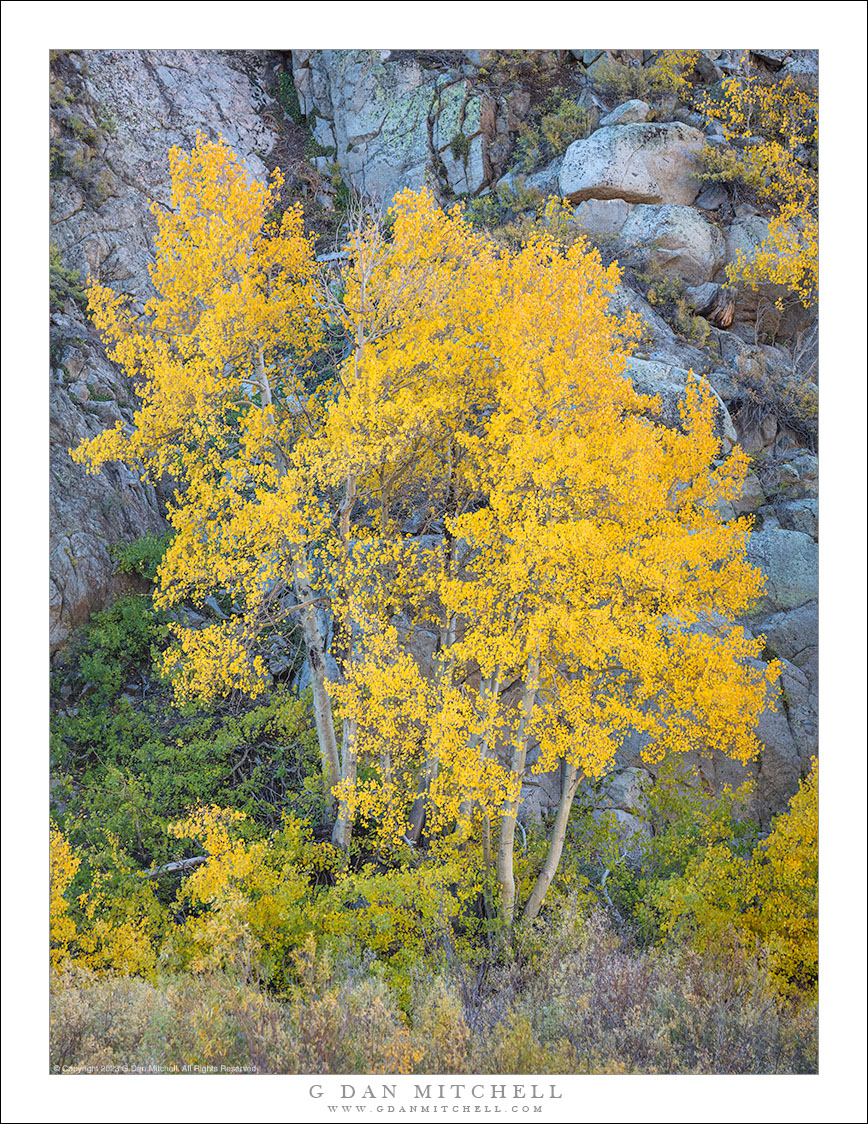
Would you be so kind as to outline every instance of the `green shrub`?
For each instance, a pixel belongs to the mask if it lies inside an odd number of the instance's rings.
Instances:
[[[119,599],[109,608],[93,615],[85,634],[84,646],[78,657],[79,675],[95,689],[95,701],[102,704],[119,692],[129,676],[134,674],[138,665],[151,659],[155,648],[159,649],[168,639],[168,629],[151,606],[150,599],[143,595],[135,595]]]
[[[83,281],[78,271],[66,268],[62,262],[60,251],[56,246],[50,244],[50,273],[49,278],[50,312],[62,311],[67,300],[70,300],[83,311],[86,309],[87,299]]]
[[[167,823],[182,818],[190,807],[205,803],[243,810],[260,830],[278,827],[284,808],[291,807],[315,822],[320,821],[325,797],[309,697],[297,698],[284,688],[276,689],[267,703],[240,715],[177,712],[163,698],[136,707],[126,698],[110,706],[95,696],[78,705],[76,714],[55,717],[52,732],[52,761],[56,771],[55,802],[64,806],[62,822],[69,824],[76,845],[94,845],[110,831],[141,866],[160,865],[183,856],[183,848],[166,836]]]
[[[300,125],[303,120],[298,94],[296,90],[291,72],[282,69],[278,75],[277,92],[277,100],[282,110],[295,124]]]
[[[124,574],[138,574],[153,582],[156,578],[158,568],[173,538],[173,531],[161,533],[153,532],[131,542],[114,544],[109,549],[109,553],[115,563],[118,572]]]
[[[467,136],[460,129],[455,132],[450,142],[450,149],[454,159],[463,161],[465,166],[470,153],[471,143],[471,138]]]
[[[645,299],[654,307],[657,312],[676,332],[700,348],[705,344],[710,334],[711,326],[706,319],[693,313],[688,305],[686,297],[686,285],[680,277],[666,276],[656,263],[652,263],[647,269],[633,274],[634,278],[644,291]]]
[[[561,866],[549,894],[551,906],[571,899],[575,908],[581,902],[586,913],[593,903],[607,910],[614,923],[644,944],[660,940],[662,918],[654,903],[658,888],[674,875],[681,875],[695,857],[705,854],[708,848],[725,841],[736,855],[750,856],[758,834],[757,824],[745,815],[743,803],[751,788],[747,784],[734,793],[727,790],[715,797],[696,772],[672,761],[663,765],[656,781],[647,789],[645,807],[637,812],[648,826],[649,834],[636,834],[627,842],[615,821],[595,812],[592,792],[574,803]]]
[[[629,66],[612,59],[606,59],[596,65],[594,72],[594,83],[609,99],[619,103],[631,99],[640,99],[652,102],[667,93],[674,93],[684,98],[688,97],[692,88],[691,77],[699,51],[668,51],[661,54],[652,64],[642,67]]]
[[[652,895],[665,933],[687,940],[708,958],[718,956],[733,941],[745,943],[749,950],[755,941],[761,944],[774,988],[789,997],[811,998],[816,995],[818,971],[818,872],[817,831],[818,809],[816,758],[811,774],[791,801],[788,812],[776,818],[772,833],[747,856],[735,849],[726,837],[693,855],[684,870],[657,887]]]
[[[304,148],[304,155],[306,160],[311,161],[317,157],[322,156],[330,158],[335,158],[337,150],[334,146],[323,146],[311,135],[306,138]]]
[[[521,218],[530,211],[535,216],[540,213],[544,204],[544,198],[541,192],[525,183],[524,178],[520,176],[508,184],[500,183],[492,193],[472,199],[467,205],[466,212],[468,220],[475,225],[491,229],[505,226]]]
[[[526,122],[521,125],[512,160],[512,166],[528,174],[564,153],[571,143],[590,134],[592,122],[588,111],[562,90],[557,88],[543,103],[542,113],[535,123]]]

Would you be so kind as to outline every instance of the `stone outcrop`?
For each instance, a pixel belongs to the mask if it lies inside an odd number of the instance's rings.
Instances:
[[[593,236],[614,237],[618,236],[636,205],[619,198],[613,199],[599,199],[593,198],[582,201],[575,209],[573,215],[576,225]]]
[[[131,389],[115,367],[105,359],[100,344],[90,338],[83,317],[73,309],[70,314],[54,313],[50,333],[58,355],[51,382],[49,429],[50,438],[49,491],[50,542],[49,567],[50,593],[50,647],[52,652],[62,645],[72,631],[115,596],[132,588],[132,580],[117,574],[108,549],[113,543],[133,541],[150,532],[166,530],[155,489],[123,465],[110,465],[98,476],[86,475],[83,469],[72,462],[67,450],[119,420],[130,421],[132,416]]]
[[[724,329],[730,326],[734,317],[735,297],[732,289],[728,285],[712,282],[706,282],[699,285],[687,288],[685,294],[686,300],[693,309],[715,326]]]
[[[818,598],[818,546],[810,536],[799,531],[777,529],[755,532],[751,537],[748,549],[748,560],[763,570],[766,577],[765,594],[758,607],[760,612],[773,612],[798,608]]]
[[[639,204],[632,209],[619,233],[620,240],[634,256],[637,250],[645,263],[654,267],[664,276],[678,277],[690,285],[699,285],[709,281],[719,269],[723,261],[724,239],[719,229],[702,218],[694,208],[684,205],[657,205]]]
[[[647,119],[651,108],[648,103],[640,99],[632,99],[623,103],[601,118],[599,123],[601,127],[613,125],[620,125],[643,122]]]
[[[293,76],[302,111],[314,124],[314,137],[326,152],[319,160],[336,162],[349,182],[386,205],[402,187],[442,186],[457,194],[475,195],[503,172],[509,147],[508,140],[510,107],[505,99],[498,100],[475,80],[478,64],[470,59],[447,69],[432,69],[411,51],[327,50],[293,52]]]
[[[148,201],[168,204],[169,174],[167,154],[173,144],[190,150],[200,130],[213,139],[222,134],[256,178],[265,178],[278,134],[268,114],[273,101],[266,90],[281,56],[217,51],[97,51],[59,52],[53,63],[51,139],[52,162],[50,239],[65,269],[78,272],[83,283],[90,275],[144,302],[152,293],[148,269],[156,226]],[[50,638],[52,652],[64,644],[73,630],[130,584],[115,572],[108,547],[166,527],[156,491],[123,466],[111,466],[92,477],[70,460],[68,449],[118,420],[129,422],[137,399],[127,379],[108,360],[81,307],[69,300],[52,314],[50,390]]]
[[[200,130],[212,140],[222,135],[255,178],[264,179],[268,172],[267,157],[277,142],[277,132],[265,114],[274,101],[265,90],[280,56],[234,55],[226,51],[70,51],[60,65],[69,102],[53,108],[52,145],[56,160],[51,196],[51,242],[60,249],[65,265],[145,299],[151,293],[148,267],[156,224],[148,209],[151,198],[168,206],[169,172],[167,154],[174,145],[190,150]]]
[[[567,150],[559,177],[560,194],[575,204],[587,199],[621,199],[633,203],[656,204],[666,203],[690,205],[700,190],[694,173],[699,169],[698,156],[706,140],[700,131],[679,122],[613,125],[598,129],[588,139],[575,141]]]

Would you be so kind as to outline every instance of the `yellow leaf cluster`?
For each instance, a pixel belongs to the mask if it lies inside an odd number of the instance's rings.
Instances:
[[[109,861],[115,873],[96,870],[90,871],[90,886],[73,902],[69,900],[69,888],[83,862],[64,833],[52,826],[50,841],[51,884],[50,907],[51,959],[52,967],[60,967],[69,962],[100,972],[110,971],[125,974],[148,974],[155,966],[163,914],[150,886],[136,879],[127,879],[125,885],[118,886],[117,874],[125,865],[121,857],[118,840],[109,833]]]
[[[70,957],[70,943],[74,940],[76,933],[75,923],[69,913],[68,903],[65,895],[80,866],[80,858],[75,855],[66,837],[52,825],[50,832],[50,922],[51,965],[58,968]]]
[[[815,160],[810,159],[818,140],[818,108],[816,96],[799,88],[789,77],[770,84],[754,75],[743,78],[733,76],[724,80],[721,96],[704,95],[697,105],[701,111],[720,122],[727,138],[749,142],[736,163],[744,181],[757,185],[759,197],[774,207],[767,237],[751,257],[742,254],[726,268],[730,283],[744,283],[756,288],[761,283],[782,284],[794,293],[807,309],[817,300],[819,248],[818,243],[818,185]]]
[[[167,670],[178,673],[179,696],[212,695],[234,687],[254,693],[262,689],[262,665],[243,651],[242,638],[257,633],[270,608],[269,597],[289,568],[282,508],[296,504],[288,481],[279,496],[279,447],[310,419],[295,412],[309,356],[321,341],[323,325],[315,263],[300,207],[286,209],[278,222],[269,217],[277,204],[282,177],[276,171],[267,186],[252,181],[229,148],[199,135],[192,153],[170,152],[172,191],[169,206],[155,202],[151,207],[159,228],[151,277],[156,295],[139,310],[131,300],[94,281],[89,288],[89,308],[96,327],[111,346],[110,355],[132,379],[141,402],[131,426],[118,425],[71,451],[72,458],[96,472],[107,461],[119,459],[155,481],[168,472],[179,485],[168,517],[177,532],[159,574],[158,607],[167,608],[189,597],[198,602],[218,588],[228,590],[242,608],[242,623],[197,636],[179,628],[179,645],[168,657]],[[227,659],[215,655],[222,643]]]
[[[184,820],[169,826],[170,833],[180,838],[196,839],[207,854],[207,861],[185,880],[178,897],[195,908],[173,937],[176,952],[193,972],[221,969],[248,981],[258,978],[261,970],[273,965],[275,951],[293,943],[292,925],[309,890],[309,880],[293,861],[298,848],[275,846],[274,840],[246,840],[237,830],[246,820],[242,812],[215,807],[197,808]],[[284,833],[298,833],[298,825],[293,822],[284,825]]]

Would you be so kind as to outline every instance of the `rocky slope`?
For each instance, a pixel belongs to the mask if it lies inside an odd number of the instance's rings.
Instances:
[[[677,403],[691,371],[707,378],[718,393],[725,447],[738,440],[754,458],[754,472],[735,514],[756,514],[750,557],[768,574],[767,596],[747,626],[766,635],[767,654],[785,660],[780,707],[760,724],[765,751],[747,771],[724,761],[702,766],[714,786],[756,777],[754,809],[764,822],[786,804],[817,745],[817,461],[815,424],[803,402],[817,395],[816,315],[792,301],[778,309],[776,288],[732,292],[723,286],[725,265],[741,253],[754,254],[768,227],[768,215],[728,183],[706,185],[696,178],[705,143],[726,147],[718,125],[668,94],[628,97],[656,61],[653,52],[363,51],[266,52],[126,51],[55,52],[51,83],[52,246],[56,248],[51,337],[51,649],[120,589],[107,548],[163,526],[160,495],[123,467],[90,478],[69,460],[68,447],[119,419],[130,421],[134,397],[88,325],[76,279],[92,275],[144,301],[149,293],[148,261],[155,224],[147,202],[166,200],[168,148],[192,146],[198,129],[228,141],[257,178],[279,163],[299,192],[312,194],[323,213],[339,204],[341,187],[350,184],[386,202],[401,188],[428,185],[440,199],[497,197],[499,187],[556,194],[571,202],[570,221],[626,268],[618,303],[641,313],[648,329],[629,371],[639,390],[660,394],[667,419],[678,425]],[[747,61],[763,72],[816,85],[816,51],[753,51]],[[529,145],[563,120],[580,121],[582,134],[547,160],[530,160]],[[695,67],[709,86],[746,65],[741,51],[705,51]],[[550,786],[544,783],[528,792],[527,811],[546,806]],[[621,767],[640,768],[640,747],[625,746]],[[304,161],[293,116],[308,136]],[[632,795],[612,803],[627,817]]]
[[[148,201],[166,199],[169,181],[166,154],[173,145],[191,148],[199,129],[211,136],[222,135],[244,159],[252,174],[265,177],[278,136],[266,113],[274,101],[265,92],[280,56],[180,51],[55,51],[51,68],[51,244],[59,256],[59,270],[54,270],[50,335],[50,559],[50,638],[53,652],[69,638],[71,631],[116,594],[121,586],[108,552],[110,544],[129,541],[165,526],[156,492],[121,465],[93,478],[71,462],[67,449],[120,419],[131,420],[135,397],[132,389],[105,356],[105,349],[88,324],[80,289],[71,297],[56,283],[59,274],[93,276],[145,301],[150,294],[149,260],[156,227]]]

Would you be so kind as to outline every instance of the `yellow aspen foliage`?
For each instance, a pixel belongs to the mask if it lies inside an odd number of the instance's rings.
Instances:
[[[156,898],[152,885],[135,872],[128,870],[117,839],[109,833],[108,865],[113,868],[111,872],[96,870],[92,873],[90,889],[79,898],[82,921],[77,939],[79,950],[77,963],[98,972],[147,975],[155,969],[164,926],[163,910]]]
[[[639,324],[611,315],[608,304],[620,276],[581,240],[566,250],[547,234],[534,236],[516,253],[478,240],[457,215],[442,216],[427,196],[407,194],[395,201],[392,241],[379,247],[372,227],[356,246],[357,279],[346,292],[358,344],[343,370],[344,393],[326,420],[321,441],[332,480],[371,514],[334,545],[343,563],[342,595],[334,601],[351,641],[342,683],[331,688],[366,776],[345,775],[338,790],[349,816],[362,816],[381,839],[399,846],[406,834],[414,795],[425,796],[427,838],[451,834],[456,847],[497,817],[515,818],[528,742],[542,745],[538,770],[553,768],[562,758],[579,776],[602,776],[624,737],[638,732],[651,759],[690,749],[722,751],[744,763],[756,753],[755,721],[772,700],[778,668],[757,665],[763,644],[733,624],[762,590],[762,574],[745,562],[748,521],[722,522],[720,503],[739,494],[748,465],[741,450],[721,461],[715,399],[699,379],[686,390],[681,433],[655,422],[659,403],[635,392],[625,374],[629,342]],[[423,545],[400,533],[403,496],[395,484],[420,471],[444,531]],[[393,623],[410,606],[415,625],[425,624],[437,637],[433,674],[422,674]]]
[[[755,75],[733,76],[724,80],[721,95],[704,94],[698,103],[699,110],[721,123],[725,137],[747,145],[726,169],[726,176],[736,175],[757,189],[759,198],[773,208],[766,239],[749,259],[743,252],[726,269],[731,284],[745,283],[756,289],[760,283],[781,284],[793,292],[807,309],[817,300],[819,251],[818,242],[818,178],[816,168],[818,133],[818,107],[816,95],[798,87],[789,77],[769,84]],[[718,172],[725,170],[717,163]]]
[[[175,954],[194,972],[222,969],[246,982],[263,981],[285,966],[286,957],[309,926],[302,920],[308,904],[309,878],[297,865],[304,850],[302,826],[290,818],[273,839],[246,840],[238,831],[247,817],[240,811],[212,807],[196,809],[184,820],[169,826],[170,833],[179,838],[196,839],[207,854],[207,862],[186,879],[179,892],[179,904],[193,908],[190,916],[171,934]]]
[[[657,61],[649,68],[649,77],[653,86],[683,94],[691,89],[692,85],[690,77],[700,53],[696,50],[673,50],[663,52]]]
[[[76,856],[64,834],[53,825],[50,830],[50,959],[53,967],[61,967],[70,957],[70,945],[76,934],[76,924],[69,913],[69,905],[65,895],[80,866],[80,858]]]
[[[310,418],[297,411],[306,362],[323,334],[314,260],[300,207],[286,209],[279,221],[271,218],[283,179],[277,170],[267,185],[252,181],[229,148],[199,136],[193,152],[170,151],[172,189],[169,207],[155,202],[151,208],[159,228],[151,277],[156,294],[139,310],[130,299],[94,281],[89,287],[89,308],[95,325],[110,345],[109,354],[133,380],[141,402],[131,427],[120,423],[70,452],[92,472],[111,460],[123,461],[154,481],[169,472],[178,486],[168,514],[176,533],[158,574],[157,607],[168,608],[187,598],[200,602],[217,588],[226,591],[242,611],[228,623],[198,633],[173,625],[178,644],[167,655],[166,671],[174,675],[179,699],[212,696],[235,686],[254,695],[263,689],[264,668],[249,642],[274,615],[274,594],[292,564],[278,504],[280,450]]]
[[[287,210],[278,226],[266,221],[277,187],[252,184],[227,148],[200,139],[191,155],[172,152],[172,211],[155,210],[160,232],[153,277],[157,295],[140,312],[108,288],[91,286],[91,309],[117,360],[138,383],[142,404],[130,431],[120,427],[83,444],[73,455],[94,469],[113,457],[179,483],[169,515],[177,534],[158,574],[157,605],[167,607],[219,591],[232,606],[229,618],[196,631],[175,626],[177,643],[165,659],[180,699],[265,689],[262,636],[298,611],[307,644],[324,772],[340,803],[332,841],[345,850],[357,814],[385,847],[425,839],[492,871],[494,832],[505,918],[511,919],[511,848],[528,747],[540,743],[539,770],[564,762],[566,813],[579,776],[602,776],[624,737],[638,734],[651,758],[695,748],[747,761],[758,749],[753,728],[778,672],[757,663],[763,644],[733,624],[761,591],[762,575],[744,561],[749,523],[720,520],[719,506],[739,494],[748,464],[740,450],[722,460],[713,395],[700,380],[687,389],[680,432],[660,424],[658,401],[635,393],[625,372],[639,320],[609,312],[619,274],[580,238],[566,249],[547,232],[533,235],[517,250],[496,245],[455,211],[443,213],[426,190],[396,196],[386,224],[362,214],[349,231],[346,268],[339,284],[320,285],[298,210]],[[256,844],[242,845],[213,810],[187,825],[232,859],[221,876],[210,863],[187,882],[188,892],[215,906],[188,933],[202,963],[237,955],[217,932],[197,932],[239,917],[246,936],[241,961],[256,961],[264,940],[246,887],[260,858]],[[308,394],[307,363],[328,322],[347,341],[332,382]],[[314,608],[319,604],[332,614],[337,679],[326,685],[326,650]],[[417,629],[434,639],[429,666],[411,654]],[[332,719],[332,701],[343,719],[341,760]]]
[[[70,885],[81,867],[82,859],[74,850],[64,833],[52,826],[50,841],[51,876],[50,921],[52,966],[59,967],[68,962],[102,973],[147,974],[155,968],[163,923],[162,911],[151,886],[126,869],[117,838],[108,833],[109,851],[104,857],[110,870],[91,870],[88,889],[79,894],[74,904],[67,899]]]

